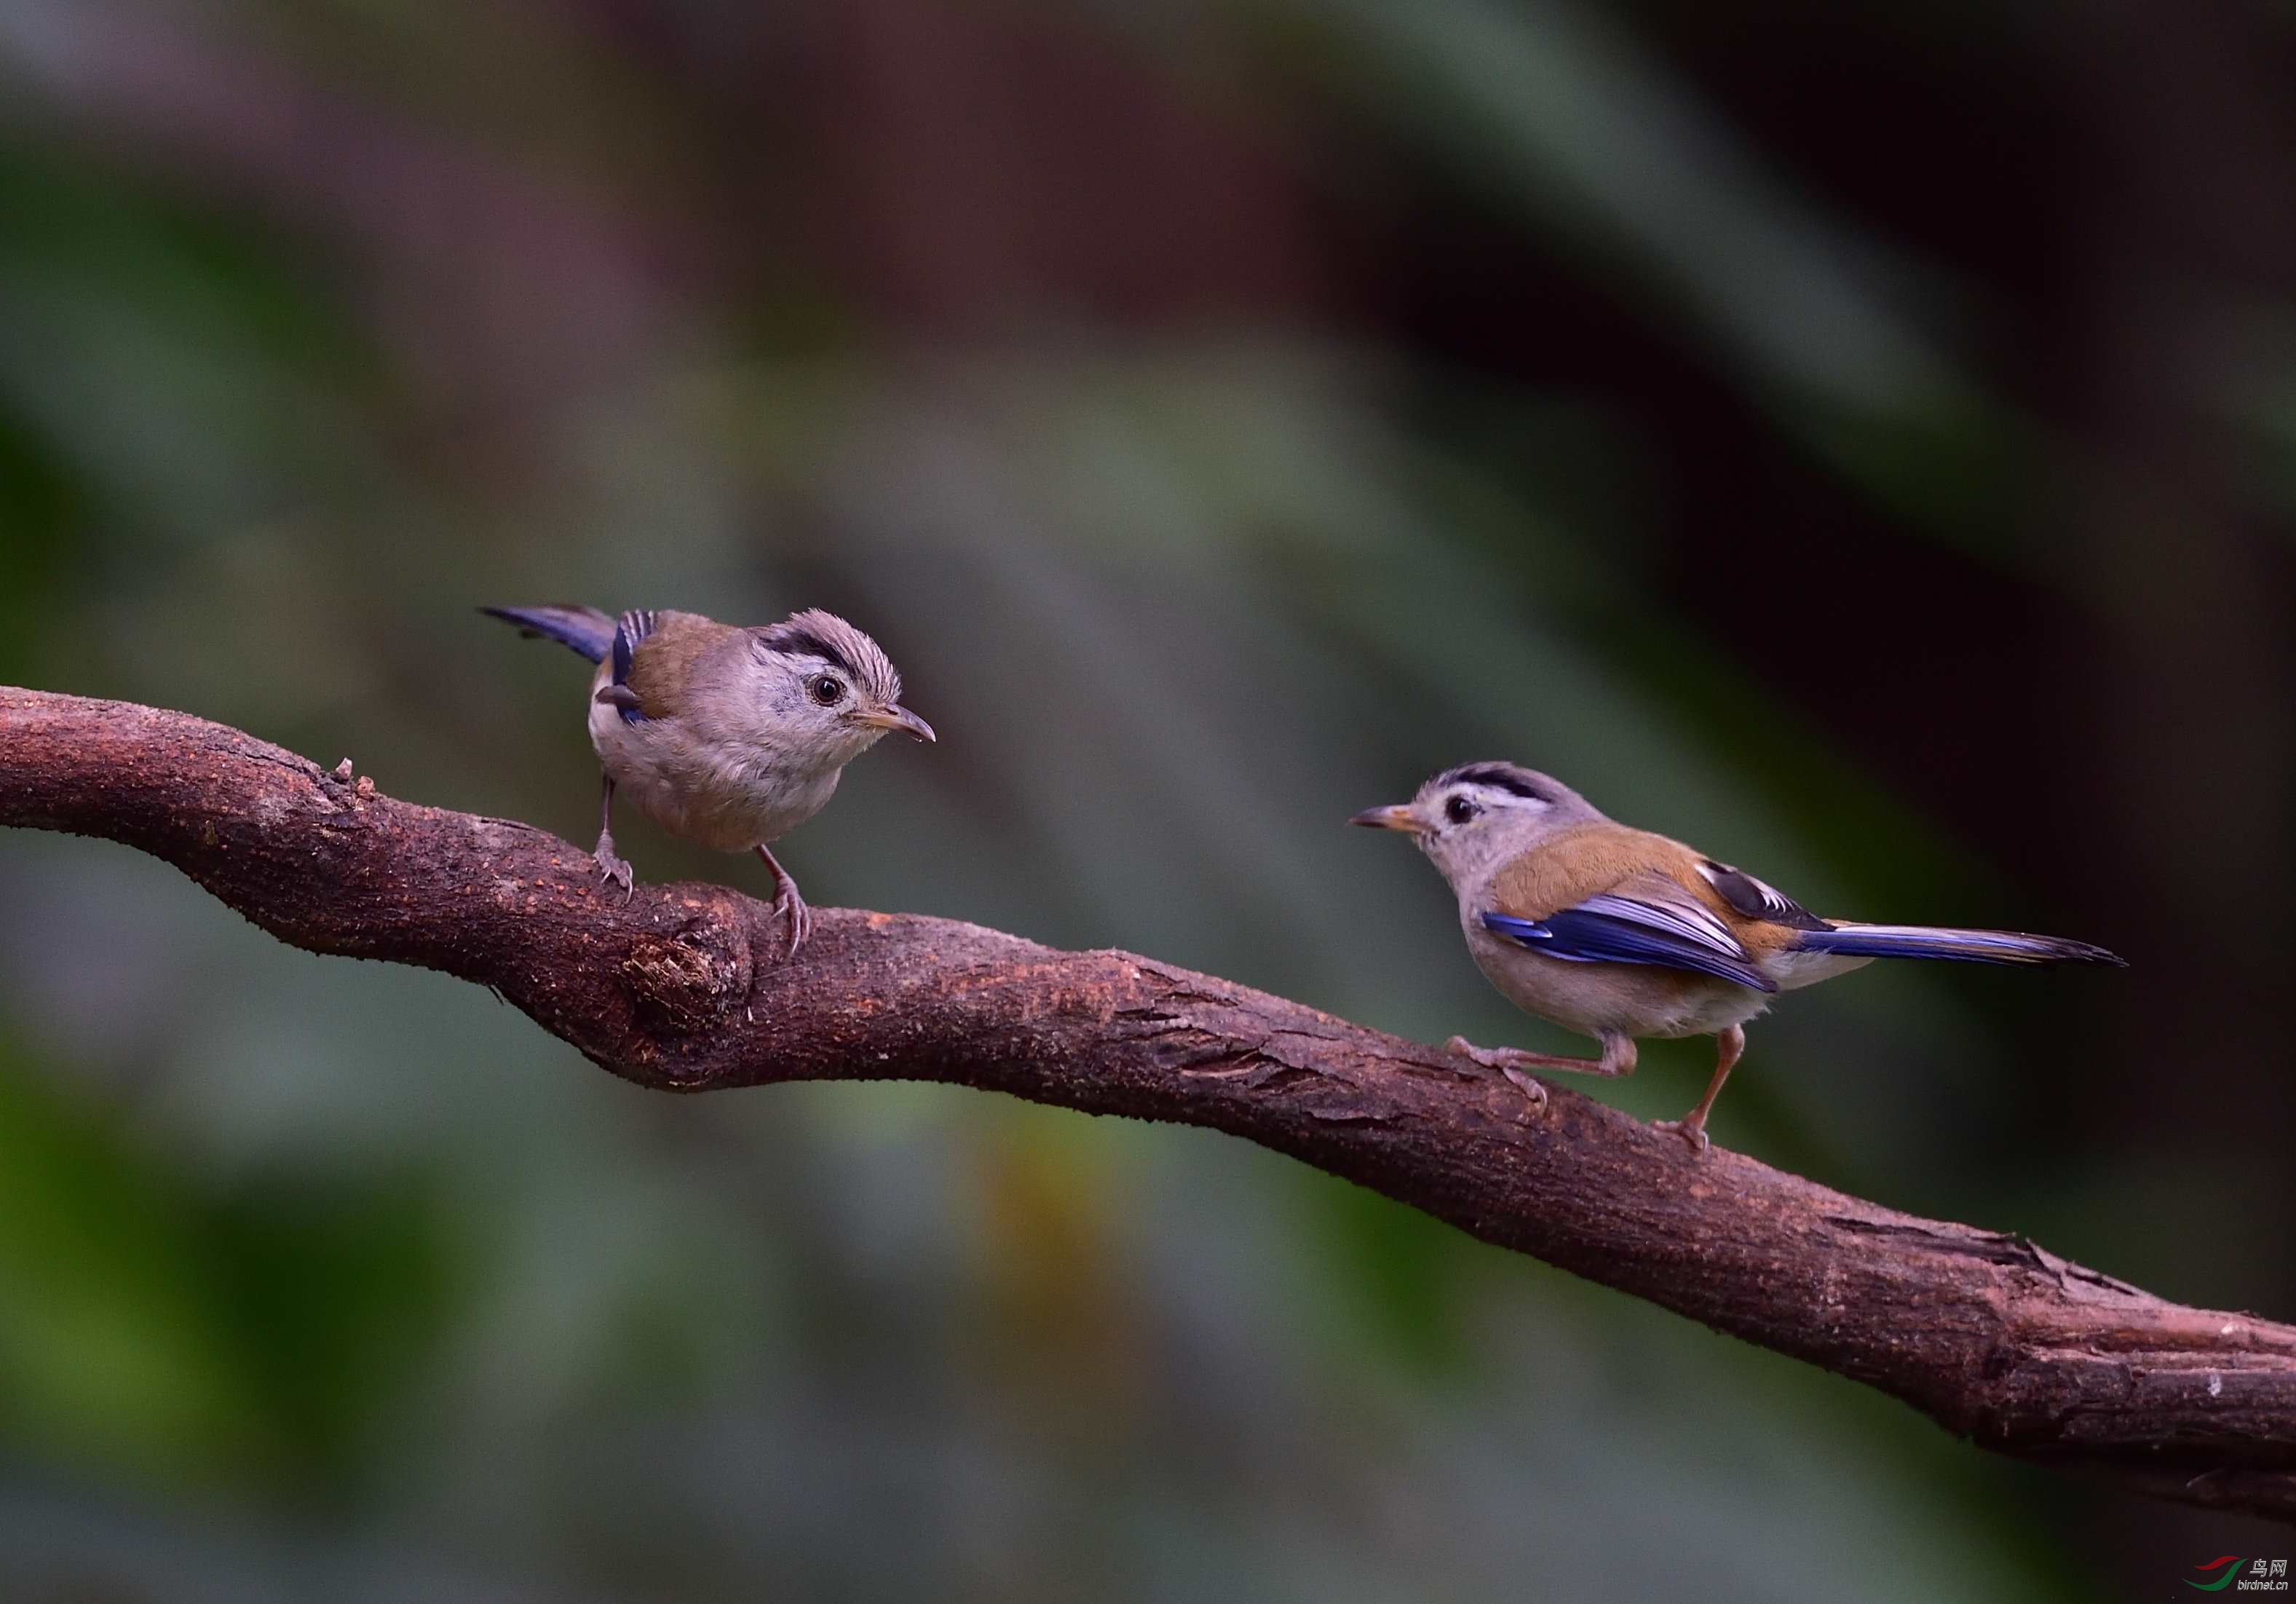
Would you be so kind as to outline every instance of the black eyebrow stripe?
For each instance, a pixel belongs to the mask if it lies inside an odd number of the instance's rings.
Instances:
[[[1464,782],[1485,785],[1529,799],[1550,802],[1554,800],[1550,794],[1513,769],[1500,764],[1472,764],[1453,769],[1441,777],[1444,784]]]
[[[768,627],[759,632],[759,638],[771,648],[787,653],[815,655],[842,670],[849,676],[858,679],[858,672],[854,664],[825,638],[805,627],[780,624]]]

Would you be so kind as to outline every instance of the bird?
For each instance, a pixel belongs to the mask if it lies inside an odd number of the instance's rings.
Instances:
[[[1614,821],[1575,790],[1547,775],[1503,761],[1454,767],[1425,782],[1409,802],[1362,810],[1349,823],[1409,834],[1457,895],[1460,920],[1472,957],[1494,986],[1521,1010],[1599,1041],[1601,1056],[1591,1059],[1478,1047],[1455,1035],[1446,1049],[1501,1073],[1539,1104],[1546,1090],[1524,1072],[1536,1067],[1620,1077],[1635,1071],[1639,1039],[1714,1036],[1718,1060],[1704,1095],[1683,1120],[1660,1123],[1702,1154],[1710,1145],[1706,1122],[1745,1044],[1745,1028],[1775,997],[1859,968],[1881,957],[2013,965],[2126,965],[2112,951],[2083,942],[2006,931],[1860,923],[1823,918],[1762,881],[1678,841]]]
[[[817,608],[800,611],[775,624],[745,629],[676,610],[636,610],[614,617],[587,605],[482,606],[529,637],[554,639],[595,663],[586,725],[603,770],[600,835],[593,855],[602,876],[634,894],[633,868],[615,852],[611,814],[618,788],[627,792],[642,813],[670,833],[717,851],[756,851],[775,877],[774,913],[789,925],[785,957],[794,957],[812,933],[811,909],[769,844],[822,810],[834,792],[845,766],[891,731],[934,743],[932,727],[900,703],[901,677],[876,641],[846,620]]]

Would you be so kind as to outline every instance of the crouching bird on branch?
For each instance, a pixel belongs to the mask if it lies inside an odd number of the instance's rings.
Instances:
[[[1621,1077],[1636,1068],[1638,1038],[1717,1037],[1718,1062],[1702,1098],[1682,1121],[1664,1123],[1702,1152],[1708,1145],[1705,1123],[1744,1044],[1744,1024],[1767,1008],[1772,997],[1861,967],[1877,957],[2021,965],[2123,964],[2112,952],[2079,942],[2012,932],[1851,923],[1821,918],[1759,880],[1669,838],[1614,822],[1573,790],[1547,776],[1506,762],[1480,762],[1453,769],[1428,781],[1410,802],[1359,812],[1350,823],[1409,833],[1455,891],[1470,951],[1494,986],[1522,1010],[1601,1041],[1601,1057],[1590,1059],[1479,1048],[1454,1036],[1448,1049],[1497,1070],[1541,1102],[1546,1093],[1524,1071],[1539,1067]]]
[[[818,811],[831,798],[845,766],[892,730],[931,743],[936,736],[925,720],[899,704],[900,676],[876,641],[845,620],[819,610],[804,610],[773,626],[742,629],[679,610],[631,611],[616,619],[591,607],[555,605],[480,609],[529,635],[558,641],[599,665],[593,678],[587,727],[603,771],[601,831],[594,855],[602,874],[628,892],[634,885],[632,868],[614,852],[611,814],[618,787],[626,789],[644,814],[674,835],[723,851],[756,851],[775,878],[775,913],[787,920],[792,957],[811,933],[810,909],[768,844]]]

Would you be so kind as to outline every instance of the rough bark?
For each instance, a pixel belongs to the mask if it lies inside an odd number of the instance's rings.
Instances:
[[[1440,1053],[1247,988],[1120,951],[1065,952],[948,919],[823,909],[811,945],[789,964],[766,905],[716,884],[603,888],[586,851],[532,827],[394,801],[343,765],[332,772],[228,727],[142,706],[0,688],[0,823],[105,837],[159,856],[279,939],[302,949],[422,965],[489,987],[604,1068],[649,1088],[693,1092],[804,1079],[939,1080],[1083,1110],[1210,1127],[1241,1136],[1420,1208],[1473,1234],[1897,1396],[1980,1446],[2038,1462],[2095,1468],[2161,1495],[2296,1522],[2296,1328],[2251,1316],[2182,1307],[2056,1257],[2022,1237],[1910,1216],[1843,1195],[1719,1148],[1704,1155],[1560,1085],[1540,1109],[1506,1082]]]

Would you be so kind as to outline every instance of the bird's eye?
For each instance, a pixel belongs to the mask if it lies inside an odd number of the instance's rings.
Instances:
[[[824,674],[816,677],[810,681],[808,687],[809,693],[817,703],[824,706],[832,705],[840,700],[845,692],[842,683],[834,676]]]
[[[1455,794],[1445,803],[1446,818],[1452,824],[1462,825],[1472,819],[1480,810],[1477,804],[1464,795]]]

